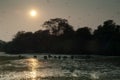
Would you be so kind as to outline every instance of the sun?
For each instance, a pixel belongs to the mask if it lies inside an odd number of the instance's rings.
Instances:
[[[30,12],[30,16],[35,17],[37,15],[37,11],[35,10],[31,10]]]

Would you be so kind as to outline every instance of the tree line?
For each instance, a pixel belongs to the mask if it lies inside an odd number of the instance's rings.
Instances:
[[[56,19],[51,19],[47,21],[44,22],[42,26],[43,28],[43,30],[39,30],[33,33],[34,32],[31,32],[19,31],[12,40],[2,45],[2,50],[8,53],[45,53],[64,54],[72,54],[89,55],[93,54],[98,55],[120,55],[120,25],[117,25],[113,20],[109,20],[105,21],[104,22],[103,24],[98,26],[93,32],[91,32],[91,28],[87,27],[78,28],[77,30],[74,30],[72,25],[69,24],[68,20],[60,18],[54,18]]]

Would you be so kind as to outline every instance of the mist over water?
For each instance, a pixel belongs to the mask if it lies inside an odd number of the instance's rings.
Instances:
[[[118,62],[114,62],[114,58],[117,58],[112,56],[105,58],[105,56],[92,56],[92,58],[83,58],[83,56],[80,57],[82,58],[77,59],[73,59],[73,60],[69,58],[70,56],[71,55],[66,55],[69,57],[66,59],[45,59],[47,60],[43,59],[43,56],[45,55],[37,55],[35,56],[39,56],[36,58],[16,59],[19,57],[17,56],[16,56],[17,58],[15,59],[9,59],[8,57],[9,56],[11,55],[4,55],[4,57],[7,56],[7,57],[8,59],[1,59],[3,58],[1,56],[0,63],[0,80],[119,80],[120,78],[120,69],[119,60]],[[111,60],[109,63],[108,59],[112,59]],[[31,55],[25,55],[28,56],[33,56]],[[1,53],[2,55],[3,56],[4,53]],[[101,60],[98,59],[102,58],[101,59]],[[57,54],[56,56],[58,56]],[[42,57],[38,57],[40,56]],[[104,59],[106,60],[103,60]]]

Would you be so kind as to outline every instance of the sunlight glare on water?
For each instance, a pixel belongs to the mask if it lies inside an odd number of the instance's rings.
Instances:
[[[32,70],[36,70],[37,67],[38,69],[39,64],[38,66],[39,62],[37,59],[31,58],[27,60],[27,64],[29,69]]]
[[[94,72],[90,74],[92,79],[99,79],[99,73],[98,72]]]
[[[4,60],[0,62],[0,80],[70,80],[72,79],[67,78],[69,77],[74,79],[71,80],[103,80],[120,80],[120,70],[119,61],[114,64],[115,63],[108,62],[104,62],[103,64],[103,60],[97,61],[96,62],[96,58],[94,59],[77,59],[73,60],[69,59],[64,60],[60,60],[52,59],[54,60],[49,60],[39,59],[38,57],[36,58],[28,58],[24,59],[8,60]],[[112,60],[114,59],[113,57]],[[107,59],[109,59],[108,57]],[[106,60],[106,57],[105,58]],[[56,79],[53,79],[54,78]]]
[[[28,67],[30,70],[30,76],[31,80],[36,80],[37,76],[37,69],[39,65],[39,61],[38,60],[34,58],[31,58],[27,60],[28,62]]]
[[[31,78],[32,80],[36,80],[37,76],[37,71],[35,70],[30,72],[31,74]]]

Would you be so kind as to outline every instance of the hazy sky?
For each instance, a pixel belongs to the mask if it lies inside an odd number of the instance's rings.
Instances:
[[[33,32],[40,29],[42,24],[45,22],[43,21],[49,20],[49,19],[58,17],[60,18],[64,18],[68,19],[69,23],[74,26],[75,30],[76,29],[79,27],[89,26],[90,27],[94,29],[99,25],[103,23],[105,20],[112,19],[118,24],[120,24],[120,0],[0,0],[0,39],[3,40],[7,41],[11,40],[18,31],[23,31],[21,30],[28,31],[33,31]],[[31,17],[29,14],[30,10],[31,10],[34,9],[37,11],[37,16],[35,17]]]

